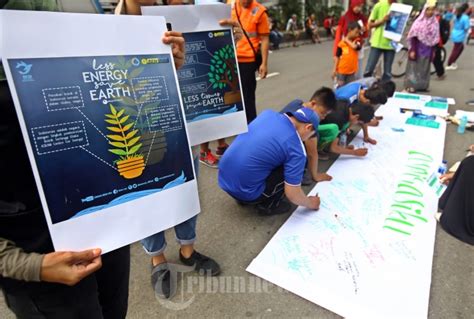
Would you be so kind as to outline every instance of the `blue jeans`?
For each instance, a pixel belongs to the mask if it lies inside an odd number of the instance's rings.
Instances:
[[[364,77],[371,77],[379,60],[381,55],[383,54],[383,73],[382,80],[390,80],[392,77],[391,70],[392,72],[392,65],[394,60],[395,54],[395,50],[382,49],[371,47],[366,67]]]
[[[197,214],[191,218],[178,225],[174,226],[175,233],[177,242],[181,245],[189,245],[194,243],[196,239],[196,233],[195,233],[197,221]],[[155,234],[141,240],[141,243],[146,253],[150,256],[157,256],[163,254],[166,248],[166,244],[165,231]],[[194,163],[196,178],[196,180],[198,175],[199,169],[199,156],[194,157]]]

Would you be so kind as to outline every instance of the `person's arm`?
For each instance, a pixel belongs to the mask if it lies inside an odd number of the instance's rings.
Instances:
[[[175,65],[176,69],[178,69],[184,64],[185,58],[185,41],[183,36],[181,32],[171,31],[166,31],[162,39],[163,43],[172,45],[172,52]]]
[[[267,78],[266,77],[268,73],[268,64],[269,44],[269,38],[268,34],[263,36],[259,36],[261,37],[261,45],[262,63],[259,68],[259,75],[261,79]]]
[[[455,172],[449,172],[444,174],[439,177],[441,183],[446,185],[454,178]]]
[[[37,282],[41,281],[74,285],[87,276],[96,271],[102,266],[100,249],[93,249],[80,252],[54,252],[43,255],[36,253],[26,253],[12,242],[4,238],[0,238],[0,276],[17,280]]]
[[[289,201],[296,205],[301,206],[314,210],[318,210],[320,205],[320,200],[319,196],[306,196],[306,195],[301,188],[301,186],[293,186],[285,183],[284,190],[285,194]]]
[[[366,142],[375,145],[377,144],[377,142],[376,140],[369,137],[368,128],[368,127],[367,123],[363,123],[365,124],[361,124],[361,125],[363,132],[363,138],[364,142]]]
[[[360,49],[359,45],[354,41],[352,41],[345,37],[344,40],[350,47],[356,50]]]
[[[266,13],[262,14],[261,18],[257,26],[257,32],[261,42],[261,46],[260,48],[262,56],[262,63],[258,68],[260,78],[262,79],[266,78],[268,71],[268,60],[270,40],[269,39],[269,26],[268,17]]]
[[[378,15],[379,7],[380,7],[377,3],[374,7],[369,19],[368,25],[369,29],[376,28],[383,25],[389,20],[389,16],[388,14],[381,19],[378,18],[379,14]]]
[[[220,20],[219,23],[222,26],[228,26],[232,27],[232,31],[234,35],[234,37],[235,43],[239,42],[243,37],[243,33],[242,29],[240,25],[237,21],[230,19],[222,19],[224,20]]]
[[[409,54],[409,58],[412,60],[416,60],[417,58],[416,52],[417,52],[418,41],[417,37],[413,37],[410,39]]]
[[[338,154],[351,155],[361,157],[366,156],[368,151],[367,148],[358,148],[358,149],[347,147],[342,146],[338,144],[339,142],[339,138],[337,138],[331,143],[330,147],[330,151],[333,153]]]
[[[20,248],[16,246],[13,242],[3,238],[0,238],[0,277],[32,282],[40,282],[40,276],[41,266],[43,259],[43,255],[35,253],[26,253]]]
[[[386,15],[385,17],[379,20],[373,20],[369,21],[368,25],[370,29],[379,27],[385,24],[389,19],[389,15]]]
[[[334,63],[334,65],[332,75],[332,79],[334,80],[336,78],[337,74],[337,70],[340,58],[341,57],[336,54],[337,55],[333,57]],[[340,48],[337,49],[340,50]]]
[[[318,161],[319,157],[317,147],[318,143],[317,138],[313,138],[311,139],[310,139],[305,142],[305,146],[307,154],[308,163],[308,167],[310,171],[313,180],[317,182],[328,181],[332,180],[331,176],[325,173],[319,173],[318,170]]]

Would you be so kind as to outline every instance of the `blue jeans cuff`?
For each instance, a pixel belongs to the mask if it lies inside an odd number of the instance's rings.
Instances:
[[[167,245],[165,242],[162,248],[161,248],[157,250],[152,252],[147,250],[143,244],[142,246],[147,255],[154,257],[163,254],[167,246]]]
[[[176,237],[176,241],[181,245],[189,245],[194,244],[195,240],[196,242],[196,237],[195,237],[191,239],[187,239],[183,240]]]

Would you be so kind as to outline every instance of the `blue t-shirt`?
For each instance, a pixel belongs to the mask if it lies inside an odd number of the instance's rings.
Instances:
[[[264,192],[267,178],[273,170],[283,165],[284,170],[284,181],[290,185],[297,186],[301,184],[306,161],[306,154],[301,140],[288,116],[271,110],[266,110],[250,123],[247,133],[242,134],[237,137],[220,160],[219,167],[218,182],[220,187],[235,198],[244,201],[254,201]]]
[[[366,88],[363,84],[354,82],[350,83],[345,85],[335,90],[335,95],[337,100],[341,100],[346,101],[350,104],[358,102],[360,90]]]
[[[453,12],[447,12],[443,15],[443,19],[447,21],[451,22],[452,18],[453,20],[454,14]]]
[[[463,14],[459,19],[457,18],[454,19],[453,28],[451,32],[451,38],[452,42],[457,43],[461,43],[465,40],[468,33],[468,31],[470,27],[469,17],[465,14]]]

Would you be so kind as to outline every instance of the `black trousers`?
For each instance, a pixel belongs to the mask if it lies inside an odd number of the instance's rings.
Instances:
[[[249,202],[241,201],[237,199],[238,202],[244,205],[258,205],[259,208],[267,209],[271,209],[277,206],[284,197],[284,169],[282,165],[273,170],[266,180],[266,185],[264,190],[260,197],[253,201]]]
[[[438,45],[437,47],[436,45],[434,58],[433,60],[433,64],[435,68],[437,76],[439,77],[443,75],[444,75],[445,71],[443,64],[443,63],[441,60],[441,49]]]
[[[453,178],[450,182],[448,187],[439,200],[439,207],[442,211],[440,223],[443,229],[450,234],[462,241],[469,244],[474,245],[474,156],[468,156],[462,161]]]
[[[46,283],[38,283],[32,290],[30,285],[25,285],[25,289],[16,289],[12,291],[4,291],[7,305],[16,315],[18,319],[84,319],[121,319],[126,317],[128,306],[128,296],[130,265],[130,249],[128,245],[102,256],[103,266],[99,271],[85,278],[75,286],[70,287],[65,285]]]
[[[249,63],[239,63],[239,70],[241,79],[242,89],[244,100],[246,115],[248,124],[255,119],[257,115],[256,108],[256,99],[255,94],[257,83],[255,74],[257,67],[255,62],[251,62]]]

